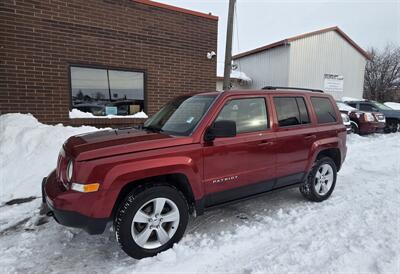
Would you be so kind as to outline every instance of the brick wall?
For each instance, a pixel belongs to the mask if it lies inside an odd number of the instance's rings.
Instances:
[[[82,123],[101,124],[102,118],[92,122],[85,120],[69,120],[68,113],[71,103],[69,80],[69,64],[93,65],[114,68],[137,69],[146,71],[147,113],[152,114],[171,98],[186,93],[215,90],[216,61],[206,59],[206,53],[217,49],[217,20],[213,18],[185,13],[129,0],[87,0],[83,1],[23,0],[1,0],[0,5],[0,113],[14,112],[31,113],[41,121],[47,123],[63,123],[76,125]],[[122,125],[131,121],[111,123]]]

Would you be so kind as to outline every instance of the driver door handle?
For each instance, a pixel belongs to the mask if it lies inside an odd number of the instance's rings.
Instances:
[[[316,135],[312,134],[308,135],[307,136],[306,134],[305,139],[308,140],[316,139]]]

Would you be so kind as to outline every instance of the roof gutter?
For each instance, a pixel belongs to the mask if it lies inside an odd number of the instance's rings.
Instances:
[[[157,2],[148,0],[131,0],[134,2],[146,5],[160,8],[168,10],[182,13],[196,16],[210,19],[215,20],[219,20],[218,16],[215,16],[210,13],[208,14],[191,10],[174,6],[167,4]]]

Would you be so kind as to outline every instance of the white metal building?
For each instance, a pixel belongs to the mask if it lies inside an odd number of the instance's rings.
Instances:
[[[362,99],[365,67],[369,55],[348,36],[341,30],[337,27],[332,27],[289,38],[233,56],[233,62],[239,71],[244,72],[253,81],[242,84],[239,88],[258,89],[267,86],[283,86],[320,89],[332,94],[337,100],[344,96],[358,98]]]

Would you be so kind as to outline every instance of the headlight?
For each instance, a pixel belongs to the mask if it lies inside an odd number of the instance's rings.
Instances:
[[[369,122],[371,122],[375,121],[375,119],[372,113],[365,113],[364,115],[364,119]]]
[[[74,161],[70,160],[67,165],[67,170],[66,175],[68,183],[69,182],[71,182],[73,174],[73,162]]]
[[[349,122],[350,121],[349,116],[343,113],[341,113],[341,115],[343,122]]]
[[[65,157],[65,153],[64,146],[61,146],[61,148],[59,154],[60,155],[63,157]]]

